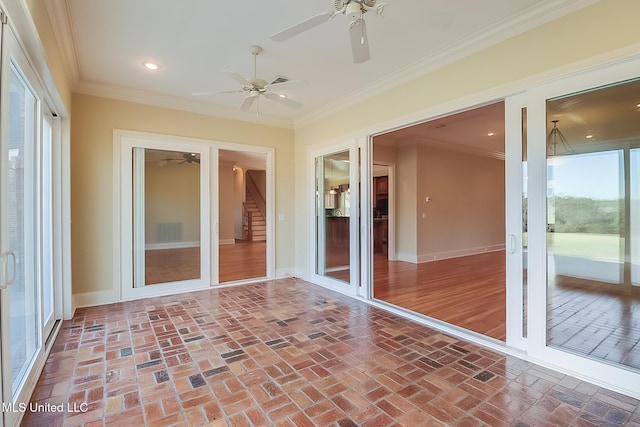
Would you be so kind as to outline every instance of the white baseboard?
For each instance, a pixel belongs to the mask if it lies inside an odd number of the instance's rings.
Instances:
[[[101,291],[73,294],[73,310],[75,313],[75,309],[81,307],[86,307],[102,305],[109,304],[116,302],[115,294],[114,291],[111,290],[107,291]]]
[[[200,241],[191,241],[189,242],[176,242],[156,243],[146,244],[145,247],[146,250],[155,250],[172,249],[185,248],[200,247]]]
[[[400,253],[397,254],[397,260],[412,263],[419,263],[430,262],[438,260],[462,257],[497,251],[505,250],[505,244],[497,244],[474,248],[468,248],[450,251],[435,252],[417,255]]]
[[[497,251],[505,250],[505,244],[496,244],[487,246],[472,248],[466,248],[458,250],[438,252],[424,254],[418,255],[418,263],[429,262],[438,260],[462,257]]]
[[[291,268],[286,268],[276,269],[276,279],[294,277],[301,277],[294,271],[293,267]]]

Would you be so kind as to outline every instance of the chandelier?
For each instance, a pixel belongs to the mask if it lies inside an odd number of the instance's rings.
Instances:
[[[557,126],[558,121],[557,119],[552,121],[553,127],[549,133],[547,139],[547,156],[551,157],[560,154],[575,154],[575,151],[568,142]]]

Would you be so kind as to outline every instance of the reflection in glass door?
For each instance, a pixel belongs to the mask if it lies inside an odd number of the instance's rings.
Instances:
[[[636,106],[640,92],[640,79],[548,100],[546,104],[547,130],[547,345],[591,358],[640,370],[640,325],[637,320],[640,304],[638,269],[639,225],[639,175],[638,148],[640,144],[640,122]]]
[[[351,274],[351,215],[352,211],[351,200],[349,150],[316,158],[316,239],[317,243],[316,264],[316,271],[318,275],[329,277],[340,281],[349,283]]]

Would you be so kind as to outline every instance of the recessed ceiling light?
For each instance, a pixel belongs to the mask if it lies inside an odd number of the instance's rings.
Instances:
[[[593,134],[589,134],[587,135],[586,136],[587,139],[591,139],[595,136]]]
[[[153,71],[158,70],[160,67],[160,65],[152,61],[145,61],[144,63],[143,61],[143,66],[147,69]]]
[[[495,135],[495,134],[494,132],[490,132],[486,134],[488,135],[487,136],[491,137]]]
[[[640,108],[640,103],[635,106],[639,108]]]
[[[286,98],[286,95],[282,94],[277,95],[282,98]]]

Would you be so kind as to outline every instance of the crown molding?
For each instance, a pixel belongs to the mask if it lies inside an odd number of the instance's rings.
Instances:
[[[351,92],[340,98],[294,120],[294,128],[300,128],[332,115],[339,111],[349,108],[377,95],[411,81],[498,43],[552,21],[598,2],[600,0],[550,0],[541,5],[535,5],[520,13],[503,20],[489,29],[483,29],[455,43],[432,52],[422,59],[406,66],[366,86]]]
[[[74,85],[74,92],[89,95],[171,109],[252,123],[289,129],[293,129],[293,122],[289,119],[261,113],[257,116],[226,107],[217,106],[203,102],[195,101],[169,95],[160,94],[142,90],[80,81]]]
[[[78,59],[76,53],[75,36],[70,13],[69,0],[45,0],[45,6],[47,10],[55,40],[62,58],[68,78],[71,83],[72,87],[80,80],[81,73]]]

